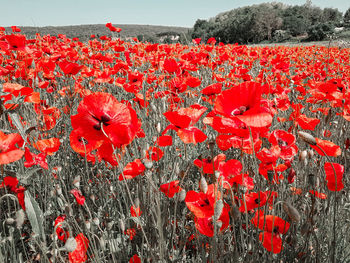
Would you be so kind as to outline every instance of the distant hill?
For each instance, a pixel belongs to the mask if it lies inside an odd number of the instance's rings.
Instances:
[[[97,37],[105,35],[108,36],[112,36],[112,34],[107,27],[103,24],[94,24],[92,25],[82,25],[60,26],[32,27],[20,27],[23,33],[29,38],[34,38],[36,33],[40,33],[42,35],[46,35],[48,34],[57,36],[59,34],[63,34],[70,38],[77,37],[82,41],[89,39],[90,35],[95,34]],[[189,28],[181,27],[146,25],[120,24],[113,24],[113,26],[121,28],[120,37],[124,38],[129,37],[138,37],[142,36],[150,39],[155,38],[169,34],[172,35],[178,34],[180,36],[188,33]],[[6,28],[7,32],[11,32],[11,28]]]

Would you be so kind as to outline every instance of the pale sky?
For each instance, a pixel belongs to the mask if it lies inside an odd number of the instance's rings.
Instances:
[[[236,0],[131,0],[127,1],[117,0],[28,0],[0,0],[1,11],[0,20],[0,26],[47,26],[70,25],[93,24],[104,24],[108,22],[115,24],[131,24],[160,25],[192,27],[197,19],[206,19],[216,16],[218,13],[231,10],[235,8],[266,2],[269,1],[251,0],[242,1]],[[339,0],[313,0],[312,4],[321,8],[328,7],[336,8],[343,13],[350,7],[349,1]],[[305,3],[305,0],[285,0],[280,2],[291,5],[301,5]]]

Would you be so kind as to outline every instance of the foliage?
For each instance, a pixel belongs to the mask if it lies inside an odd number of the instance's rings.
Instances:
[[[222,13],[213,18],[206,20],[198,19],[191,30],[192,38],[201,38],[206,42],[210,37],[214,37],[219,41],[226,43],[238,43],[242,44],[251,43],[258,43],[264,41],[274,41],[273,35],[279,35],[273,33],[277,30],[283,30],[288,32],[285,36],[289,33],[292,38],[301,35],[305,35],[310,27],[316,28],[316,24],[331,23],[335,25],[339,25],[343,14],[336,9],[330,8],[326,8],[322,9],[308,4],[300,6],[290,6],[279,3],[262,3],[264,4],[255,5],[234,9],[230,11]]]
[[[308,35],[308,39],[306,40],[313,41],[320,41],[326,39],[328,35],[332,34],[334,32],[333,29],[333,25],[329,23],[321,23],[310,27],[307,31]]]

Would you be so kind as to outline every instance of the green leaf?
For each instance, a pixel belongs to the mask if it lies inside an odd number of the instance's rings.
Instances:
[[[29,220],[31,224],[33,232],[37,235],[42,237],[42,238],[45,242],[45,235],[43,225],[43,213],[35,199],[30,195],[28,191],[25,191],[25,201],[26,213]]]

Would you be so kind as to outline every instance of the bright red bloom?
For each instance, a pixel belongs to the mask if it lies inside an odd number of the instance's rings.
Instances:
[[[80,190],[76,189],[73,189],[69,192],[74,195],[75,198],[77,203],[80,205],[84,205],[85,201],[85,197],[82,194]]]
[[[163,68],[164,66],[164,70],[171,74],[179,71],[180,68],[178,64],[175,59],[171,58],[166,58],[164,61]]]
[[[270,125],[272,121],[272,117],[270,113],[263,109],[260,104],[261,100],[262,88],[261,84],[254,82],[245,82],[222,92],[216,99],[214,109],[217,113],[227,117],[233,118],[237,118],[248,126],[255,127],[265,127]]]
[[[79,72],[83,67],[83,65],[80,65],[76,63],[67,61],[68,60],[64,60],[59,63],[58,64],[61,69],[65,75],[75,75],[79,73]]]
[[[2,183],[2,186],[8,187],[12,192],[15,192],[17,188],[17,186],[19,182],[17,178],[15,177],[9,176],[5,176]]]
[[[274,130],[269,137],[269,142],[273,145],[278,145],[281,150],[279,157],[284,160],[288,161],[292,160],[297,153],[299,148],[295,145],[296,139],[294,135],[283,130]]]
[[[130,208],[130,212],[132,217],[137,217],[141,216],[142,212],[139,206],[137,207],[131,206]]]
[[[141,263],[141,261],[140,257],[136,254],[131,257],[133,258],[130,258],[129,263]]]
[[[136,159],[136,160],[127,164],[124,169],[122,174],[119,175],[119,181],[121,181],[125,179],[131,179],[143,173],[145,169],[146,169],[144,165],[141,161],[140,159]]]
[[[157,142],[160,147],[171,146],[173,143],[172,136],[166,135],[162,135],[164,136],[159,136],[157,140]]]
[[[24,162],[24,166],[28,168],[28,167],[32,167],[34,165],[38,165],[42,167],[44,169],[48,169],[48,165],[46,159],[47,154],[45,153],[35,154],[31,153],[29,149],[26,146],[25,151],[25,157],[26,161]]]
[[[49,155],[52,155],[59,150],[60,144],[60,140],[57,138],[51,138],[49,139],[42,139],[37,141],[33,146],[38,150]]]
[[[59,226],[56,228],[56,232],[58,239],[64,242],[69,238],[69,232],[65,230],[63,226]],[[58,216],[55,220],[54,225],[55,227],[60,223],[65,221],[66,217],[65,215],[61,215],[63,216]]]
[[[257,193],[253,192],[244,194],[244,198],[240,199],[239,198],[240,204],[239,211],[242,212],[248,212],[258,207],[261,207],[265,205],[267,201],[267,195],[265,192],[261,192],[261,191]]]
[[[5,35],[5,41],[7,42],[0,42],[0,48],[4,47],[3,48],[11,50],[19,50],[23,51],[27,50],[26,45],[26,39],[25,35],[17,34],[12,34],[10,35]]]
[[[152,160],[154,161],[158,161],[163,157],[164,153],[161,149],[157,147],[153,147],[151,146],[146,152],[146,159]]]
[[[220,154],[216,156],[215,156],[213,160],[211,158],[203,159],[197,159],[193,162],[198,168],[203,169],[203,173],[209,174],[213,174],[214,172],[214,170],[212,169],[218,170],[220,163],[225,161],[226,157],[225,154]]]
[[[0,132],[0,165],[7,164],[14,162],[20,159],[21,159],[24,154],[23,150],[17,148],[15,144],[20,145],[24,142],[23,141],[22,137],[18,134],[13,133],[9,134],[6,134],[1,131]]]
[[[86,254],[88,249],[89,241],[84,235],[83,233],[79,233],[75,238],[77,245],[76,249],[68,254],[69,260],[70,263],[82,263],[86,261],[87,260],[87,256]]]
[[[181,191],[182,189],[179,185],[180,180],[176,180],[169,183],[163,184],[162,184],[159,189],[162,192],[168,197],[171,198],[173,198],[175,194]]]
[[[136,113],[131,107],[117,101],[117,100],[112,94],[98,92],[87,96],[83,100],[79,105],[77,110],[78,114],[71,116],[71,120],[73,129],[80,129],[84,132],[84,136],[88,141],[93,140],[99,141],[103,138],[107,143],[110,139],[114,146],[119,148],[123,145],[129,144],[135,137],[141,125],[137,117]]]
[[[282,240],[279,234],[277,234],[265,231],[259,234],[259,239],[267,250],[267,251],[272,252],[275,254],[277,254],[281,252],[282,250]]]
[[[214,234],[213,217],[211,216],[212,217],[199,218],[195,217],[194,219],[196,228],[200,233],[209,237],[212,237]],[[217,221],[222,223],[221,227],[220,227],[219,231],[222,232],[228,227],[229,223],[229,216],[230,206],[226,203],[224,203],[224,207],[222,212],[220,216]]]
[[[339,191],[343,189],[344,187],[342,180],[344,172],[344,166],[340,164],[336,163],[332,163],[326,162],[324,166],[325,172],[326,174],[327,186],[330,191]],[[333,168],[334,166],[334,168],[336,175],[334,173]]]
[[[271,215],[264,215],[264,212],[260,210],[257,210],[253,218],[251,219],[251,223],[256,227],[264,231],[278,233],[282,234],[286,234],[288,232],[290,225],[291,224],[287,222],[281,218],[277,216]]]
[[[328,156],[337,157],[341,155],[341,148],[337,145],[329,141],[320,139],[315,137],[317,145],[323,149],[323,150]],[[317,146],[311,145],[310,145],[313,149],[317,151],[317,153],[321,155],[322,156],[324,156],[324,154]]]

